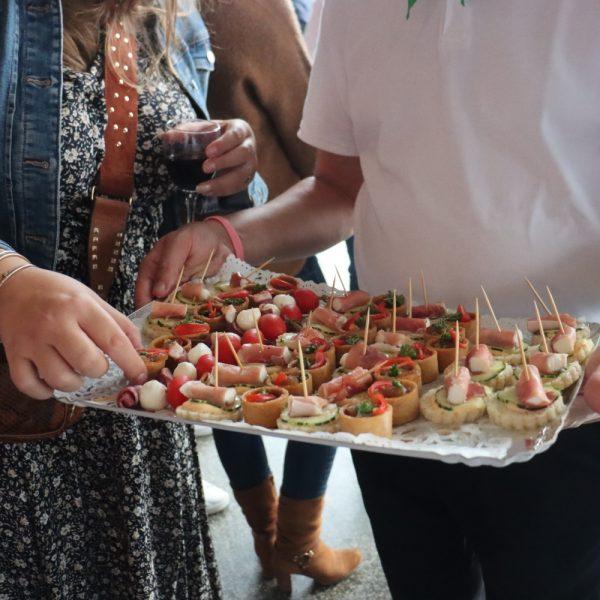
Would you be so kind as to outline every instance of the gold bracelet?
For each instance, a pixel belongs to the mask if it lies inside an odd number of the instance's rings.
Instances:
[[[35,266],[27,262],[27,264],[18,266],[13,268],[6,272],[0,275],[0,290],[4,284],[5,285],[7,281],[20,271],[33,267]]]

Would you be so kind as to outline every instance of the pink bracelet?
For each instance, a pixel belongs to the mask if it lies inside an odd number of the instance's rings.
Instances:
[[[228,220],[220,216],[210,216],[204,220],[205,222],[212,221],[218,222],[225,230],[232,244],[234,254],[238,259],[243,260],[245,255],[242,241],[238,233]]]

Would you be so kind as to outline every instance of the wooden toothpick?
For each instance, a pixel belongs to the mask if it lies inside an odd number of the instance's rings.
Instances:
[[[218,364],[219,366],[219,335],[218,332],[215,336],[215,353],[214,351],[215,358],[215,362],[213,370],[214,386],[215,388],[219,387]]]
[[[392,318],[392,332],[396,334],[396,325],[397,311],[396,290],[393,290],[393,297]]]
[[[170,303],[174,303],[176,299],[176,295],[180,285],[183,275],[185,267],[185,265],[183,265],[180,272],[177,282],[168,301]]]
[[[553,314],[552,313],[551,311],[545,303],[541,296],[533,285],[531,281],[526,277],[524,278],[530,289],[541,305],[547,313],[549,315]]]
[[[343,281],[342,277],[339,271],[337,266],[335,266],[335,270],[339,281],[341,286],[345,296],[346,294],[347,296],[348,292],[343,282]]]
[[[206,263],[200,279],[201,282],[204,282],[204,280],[208,271],[210,265],[215,252],[215,248],[213,248],[210,253]]]
[[[258,324],[258,320],[256,316],[256,312],[252,311],[255,328],[257,333],[257,338],[258,336],[260,350],[263,351],[264,349],[264,345],[261,331]]]
[[[408,290],[408,317],[412,319],[412,308],[413,304],[412,291],[412,279],[413,278],[409,277]]]
[[[455,346],[454,369],[454,374],[456,378],[458,376],[459,368],[459,360],[460,338],[459,326],[459,322],[457,319],[455,330]]]
[[[246,276],[243,277],[246,279],[250,279],[254,274],[263,269],[270,264],[275,260],[275,257],[271,257],[257,267],[253,268]]]
[[[311,310],[308,315],[307,320],[307,327],[310,328],[312,323],[312,317],[313,311]]]
[[[336,282],[337,278],[337,274],[335,275],[334,276],[333,281],[331,287],[330,295],[328,303],[328,309],[332,311],[332,305],[334,297],[335,287]]]
[[[553,310],[559,324],[560,330],[564,335],[565,331],[563,323],[554,298],[549,286],[546,286],[547,293],[550,299]]]
[[[420,273],[420,278],[422,290],[424,301],[425,307],[429,307],[429,302],[426,284],[423,270],[421,270]]]
[[[365,327],[363,341],[364,345],[363,350],[363,357],[366,353],[367,349],[368,338],[370,323],[370,304],[371,300],[370,299],[369,304],[366,316]]]
[[[516,331],[519,342],[519,345],[522,363],[527,381],[530,379],[530,375],[527,363],[523,342],[523,338],[519,329],[518,326],[515,326]]]
[[[241,368],[244,366],[239,357],[235,349],[234,348],[230,338],[229,335],[226,334],[225,338],[230,350],[231,351],[238,366]]]
[[[539,310],[538,305],[536,301],[534,301],[535,310],[539,328],[540,330],[540,334],[542,337],[542,342],[544,349],[545,353],[549,353],[549,350],[542,321]]]
[[[498,331],[502,331],[499,323],[497,319],[491,302],[483,286],[484,285],[481,285],[481,289],[483,293],[485,299],[489,310],[496,327]]]
[[[479,304],[478,297],[476,297],[475,302],[476,327],[475,336],[476,347],[479,347],[480,335],[480,317]]]
[[[308,397],[308,392],[306,380],[306,375],[304,361],[302,346],[299,337],[298,340],[298,348],[299,362],[301,373],[303,392],[305,398]]]

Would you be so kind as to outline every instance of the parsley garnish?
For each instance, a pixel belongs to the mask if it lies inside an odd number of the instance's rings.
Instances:
[[[373,404],[370,400],[366,400],[357,405],[356,410],[356,416],[359,417],[371,416],[374,408]]]
[[[400,351],[400,355],[402,356],[406,356],[414,360],[416,360],[418,355],[416,349],[412,347],[412,346],[408,344],[405,344],[401,346]]]
[[[389,369],[388,372],[389,376],[394,377],[398,377],[400,374],[399,368],[397,364],[393,364]]]

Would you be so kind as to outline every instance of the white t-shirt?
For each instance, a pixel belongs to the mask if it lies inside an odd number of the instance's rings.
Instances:
[[[463,8],[458,0],[419,0],[407,21],[405,0],[327,0],[322,18],[319,43],[299,136],[308,143],[329,152],[360,157],[364,180],[355,209],[356,260],[361,287],[373,293],[393,288],[406,289],[408,277],[423,269],[428,280],[430,300],[445,300],[452,308],[460,301],[472,307],[483,283],[500,314],[520,317],[533,313],[532,299],[522,277],[527,276],[542,289],[547,282],[554,290],[560,309],[600,321],[600,5],[597,0],[470,0]]]

